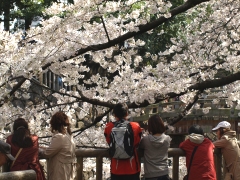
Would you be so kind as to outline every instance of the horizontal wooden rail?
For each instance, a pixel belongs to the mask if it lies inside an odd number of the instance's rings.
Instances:
[[[23,171],[19,171],[9,172],[0,173],[0,180],[36,180],[36,174],[34,170],[27,170]]]
[[[102,180],[102,158],[105,157],[109,157],[109,154],[107,149],[90,149],[92,150],[86,149],[80,149],[76,150],[76,155],[78,159],[78,162],[81,168],[79,168],[77,179],[80,180],[82,180],[83,174],[83,158],[92,157],[96,157],[96,180]],[[169,148],[168,152],[168,156],[173,158],[172,178],[174,180],[179,180],[179,157],[181,157],[185,156],[185,155],[184,151],[179,148]],[[215,159],[215,166],[217,170],[217,179],[221,179],[221,173],[222,157],[220,151],[216,149],[214,153]],[[140,152],[139,154],[140,158],[143,156]]]
[[[77,173],[77,180],[83,180],[83,176],[84,158],[96,158],[96,180],[102,180],[103,160],[104,157],[109,157],[108,149],[78,149],[76,150],[77,162],[79,163],[79,167]],[[172,168],[172,179],[175,180],[179,180],[179,157],[184,157],[185,155],[184,151],[179,148],[169,148],[168,153],[168,157],[172,157],[173,161]],[[8,180],[12,178],[1,178],[4,177],[10,177],[10,175],[14,176],[23,177],[25,177],[21,179],[28,180],[32,180],[33,175],[35,178],[36,174],[33,170],[30,170],[26,171],[18,171],[0,174],[0,179],[3,180]],[[217,175],[217,179],[221,180],[222,174],[222,156],[220,150],[221,149],[215,149],[214,154],[215,166]],[[143,153],[139,152],[139,158],[143,157]],[[47,162],[47,170],[49,173],[49,167]],[[46,157],[41,157],[41,159],[46,159]],[[17,178],[20,179],[22,178]]]

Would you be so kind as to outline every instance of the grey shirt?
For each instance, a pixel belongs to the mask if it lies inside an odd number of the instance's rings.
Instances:
[[[149,135],[142,138],[139,146],[140,150],[144,150],[144,170],[145,178],[149,178],[161,176],[169,174],[168,173],[168,148],[170,147],[170,143],[171,139],[170,136],[164,134],[164,133],[159,136],[157,136]]]

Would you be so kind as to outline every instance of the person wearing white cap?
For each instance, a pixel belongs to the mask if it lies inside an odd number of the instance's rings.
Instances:
[[[231,175],[232,176],[232,180],[240,180],[240,156],[238,143],[236,137],[236,131],[231,130],[231,125],[230,123],[226,121],[222,121],[214,128],[211,130],[216,131],[216,132],[218,140],[212,143],[214,144],[216,148],[221,148],[221,150],[225,163],[227,175]]]

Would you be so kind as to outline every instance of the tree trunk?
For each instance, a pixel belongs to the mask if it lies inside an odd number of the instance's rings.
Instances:
[[[32,22],[32,19],[30,18],[25,17],[25,30],[31,29],[30,28],[30,26]]]
[[[4,18],[4,29],[5,31],[9,31],[10,27],[10,1],[8,0],[4,0],[3,6]]]

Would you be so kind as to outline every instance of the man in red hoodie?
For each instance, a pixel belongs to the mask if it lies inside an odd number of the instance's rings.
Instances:
[[[134,135],[134,154],[131,158],[127,159],[119,159],[111,158],[111,180],[140,180],[140,163],[138,157],[136,148],[138,147],[141,137],[142,131],[138,123],[134,122],[130,122]],[[114,117],[115,115],[116,122],[124,119],[125,120],[127,121],[128,111],[128,106],[124,103],[119,103],[114,107],[113,112]],[[107,143],[110,144],[110,139],[111,131],[114,126],[114,122],[109,122],[106,126],[104,133]]]

